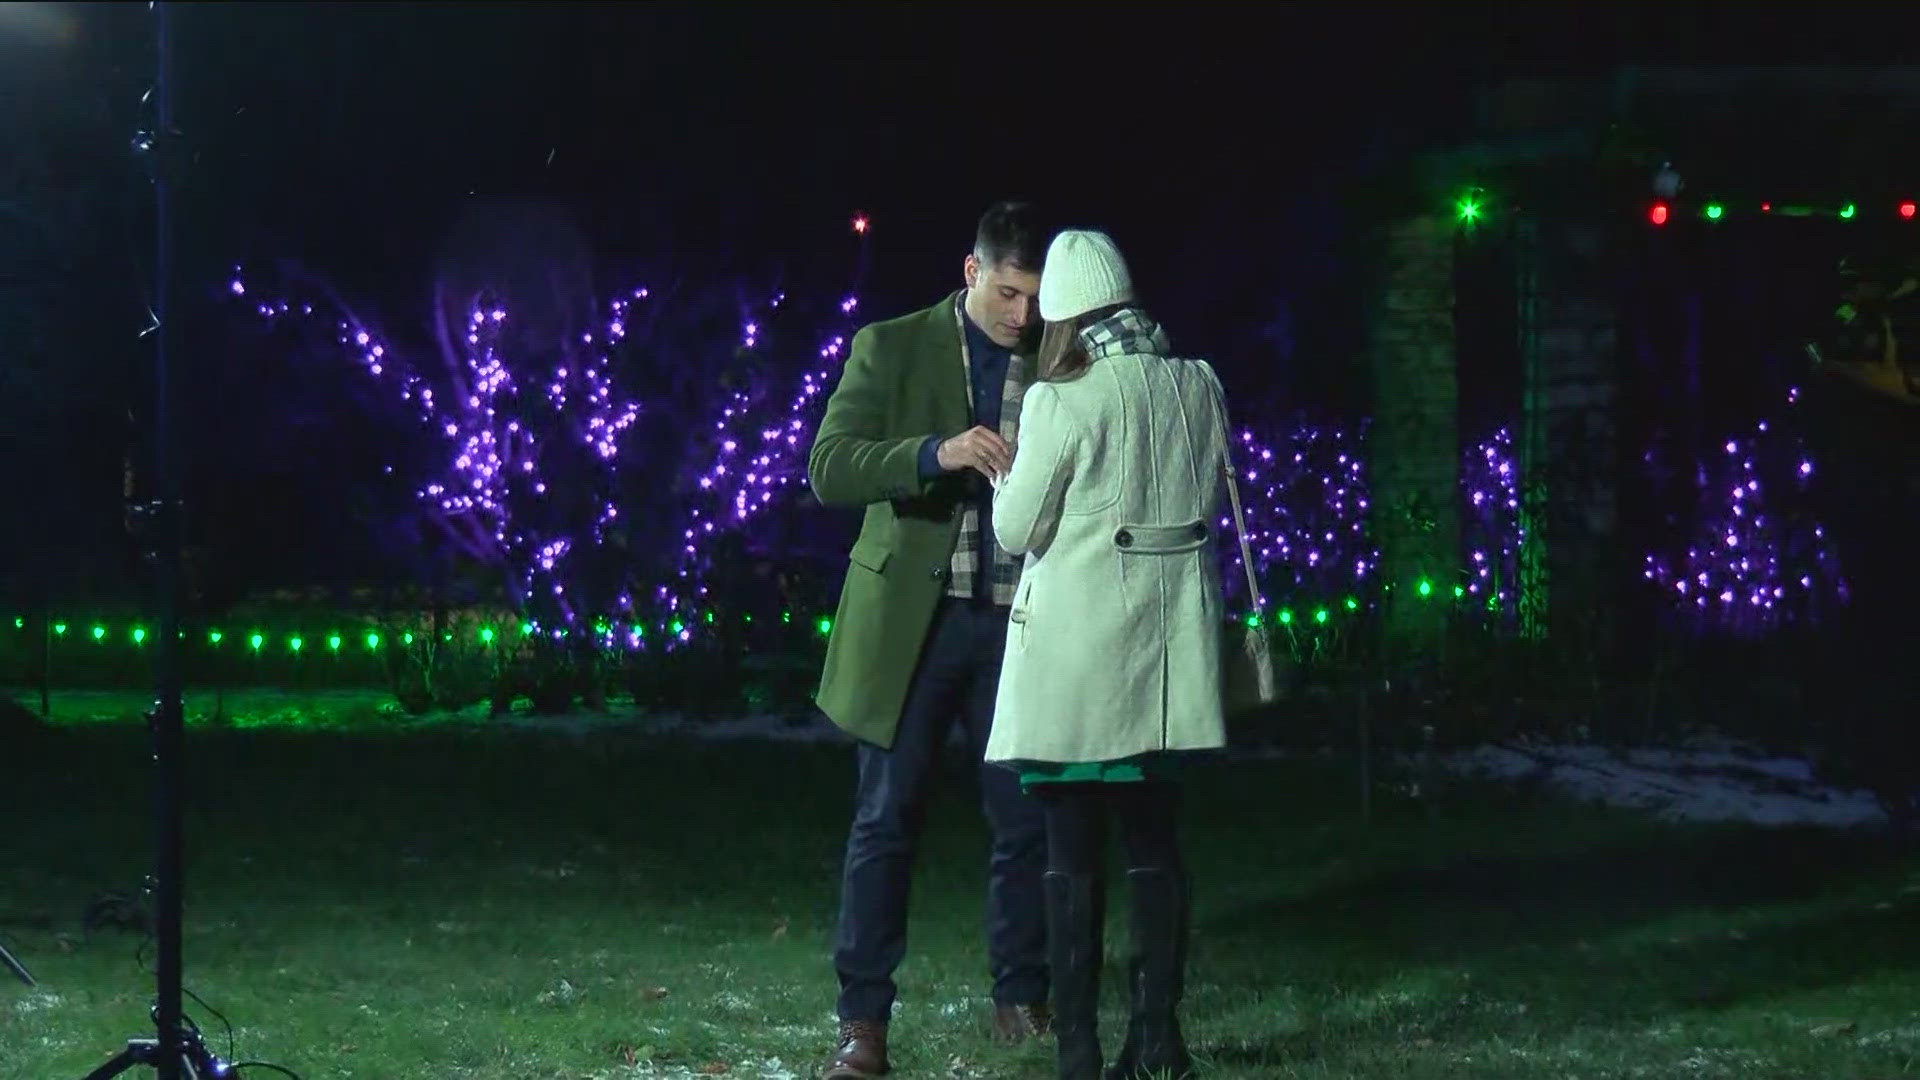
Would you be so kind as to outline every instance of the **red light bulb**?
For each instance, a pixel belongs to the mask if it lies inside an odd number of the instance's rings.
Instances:
[[[1916,213],[1916,203],[1911,200],[1900,202],[1898,209],[1901,217],[1907,219],[1911,219],[1915,217]]]
[[[869,219],[863,214],[855,217],[852,223],[853,231],[859,234],[863,234],[867,232],[869,225]]]
[[[1667,223],[1669,216],[1669,207],[1663,202],[1656,202],[1649,210],[1649,219],[1655,225],[1663,225]]]
[[[1761,205],[1762,212],[1771,212],[1771,202],[1763,202]]]

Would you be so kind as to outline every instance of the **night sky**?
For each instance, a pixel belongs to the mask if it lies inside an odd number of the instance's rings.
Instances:
[[[285,544],[301,533],[288,514],[330,515],[323,462],[275,462],[259,431],[335,424],[314,446],[342,441],[318,381],[231,349],[212,305],[233,263],[297,262],[388,323],[425,322],[427,288],[464,244],[512,252],[528,266],[568,262],[600,292],[662,273],[705,282],[775,272],[800,285],[841,288],[853,212],[875,221],[864,311],[876,318],[918,307],[956,285],[975,217],[990,200],[1017,194],[1043,199],[1066,223],[1108,228],[1128,251],[1142,295],[1185,350],[1211,355],[1241,396],[1351,409],[1361,298],[1350,256],[1353,179],[1415,149],[1445,144],[1473,130],[1475,90],[1504,75],[1597,72],[1628,58],[1659,59],[1728,25],[1715,6],[1654,12],[1624,4],[1570,18],[1459,6],[1280,5],[1260,10],[1184,5],[1170,11],[1010,5],[565,4],[246,4],[177,6],[175,114],[193,156],[179,202],[180,286],[195,304],[183,364],[201,414],[185,436],[200,476],[226,494],[201,500],[214,513],[260,486],[313,493],[280,509]],[[42,323],[73,359],[46,376],[45,436],[12,435],[8,455],[45,483],[40,521],[91,530],[117,514],[118,463],[139,438],[142,303],[149,285],[151,191],[128,145],[152,71],[145,5],[66,6],[73,32],[47,40],[11,33],[0,75],[6,122],[50,270],[24,258]],[[15,550],[44,546],[45,536],[14,535]]]

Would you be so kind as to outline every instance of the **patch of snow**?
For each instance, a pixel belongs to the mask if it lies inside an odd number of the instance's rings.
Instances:
[[[1444,766],[1461,774],[1496,779],[1538,781],[1568,797],[1652,812],[1667,819],[1700,822],[1742,822],[1765,826],[1808,825],[1847,828],[1884,825],[1885,813],[1871,793],[1861,790],[1844,790],[1818,782],[1810,764],[1802,759],[1760,756],[1732,746],[1677,750],[1651,749],[1620,752],[1587,745],[1484,746],[1447,757]]]

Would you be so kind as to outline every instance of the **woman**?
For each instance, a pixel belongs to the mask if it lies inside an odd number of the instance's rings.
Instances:
[[[1109,823],[1116,825],[1127,856],[1131,910],[1130,1022],[1123,1050],[1106,1077],[1189,1076],[1192,1065],[1178,1024],[1189,925],[1188,884],[1176,839],[1173,765],[1177,756],[1224,746],[1219,653],[1224,614],[1214,529],[1224,501],[1224,403],[1218,381],[1206,362],[1172,357],[1164,332],[1134,303],[1128,268],[1110,238],[1097,232],[1067,231],[1052,242],[1038,296],[1045,327],[1039,361],[1042,379],[1025,394],[1018,448],[1010,471],[996,483],[992,522],[1000,545],[1026,559],[1015,601],[986,761],[1020,771],[1024,786],[1044,803],[1050,852],[1045,880],[1059,1068],[1061,1080],[1100,1077],[1101,1055],[1095,1027],[1104,916],[1103,850]]]

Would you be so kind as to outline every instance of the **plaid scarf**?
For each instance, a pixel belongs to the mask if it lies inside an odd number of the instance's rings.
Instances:
[[[970,499],[963,507],[959,537],[951,559],[947,595],[972,599],[976,594],[982,539],[977,505]],[[1031,378],[1031,359],[1015,352],[1009,359],[1003,390],[998,432],[1010,447],[1016,444],[1021,402]],[[1005,606],[1012,604],[1020,577],[1022,561],[1003,550],[991,537],[984,540],[993,545],[989,572],[992,603]],[[970,414],[974,407],[971,360],[965,327],[961,293],[954,302],[955,329],[960,341],[960,355]]]
[[[1162,327],[1138,308],[1126,307],[1083,329],[1080,334],[1081,344],[1092,360],[1115,355],[1137,355],[1170,356],[1170,340]]]

